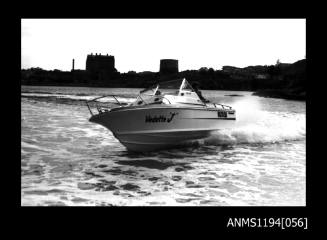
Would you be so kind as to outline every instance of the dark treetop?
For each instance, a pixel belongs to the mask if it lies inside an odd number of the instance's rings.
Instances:
[[[64,71],[56,70],[49,71],[38,68],[25,69],[21,70],[21,85],[38,85],[73,86],[104,87],[137,88],[144,88],[152,85],[158,82],[181,78],[186,78],[191,84],[197,82],[200,89],[215,90],[232,90],[255,91],[254,95],[299,100],[305,100],[306,92],[305,86],[306,72],[306,58],[291,64],[282,63],[278,62],[274,65],[266,66],[250,66],[243,68],[239,68],[231,66],[225,66],[220,70],[216,70],[204,67],[197,70],[188,70],[180,72],[169,73],[159,72],[151,72],[147,71],[138,73],[131,71],[124,73],[119,73],[116,69],[106,70],[100,70],[91,72],[90,70],[78,70]]]

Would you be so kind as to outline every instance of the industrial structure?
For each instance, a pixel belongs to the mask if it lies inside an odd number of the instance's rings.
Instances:
[[[118,71],[115,68],[115,60],[114,56],[97,54],[93,55],[92,53],[88,55],[87,54],[86,67],[86,71],[90,74],[93,79],[100,80],[105,80],[109,78],[115,73]]]
[[[161,59],[160,62],[160,73],[163,74],[174,74],[179,72],[178,69],[178,60],[172,59]]]

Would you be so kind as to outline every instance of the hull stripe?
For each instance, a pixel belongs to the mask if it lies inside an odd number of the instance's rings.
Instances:
[[[199,119],[214,120],[236,120],[236,118],[178,118],[181,119]]]

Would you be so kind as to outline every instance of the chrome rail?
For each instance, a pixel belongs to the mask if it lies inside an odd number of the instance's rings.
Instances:
[[[232,110],[232,107],[230,106],[217,103],[210,103],[215,107],[213,108],[217,108],[217,105],[221,106],[223,109],[228,108],[230,110]],[[209,108],[211,107],[206,104],[208,103],[206,103],[202,101],[202,103],[206,106],[204,107]]]
[[[103,106],[99,107],[99,102],[96,100],[103,98],[109,97],[113,97],[116,101],[116,102],[118,102],[113,104],[118,104],[120,107],[126,104],[121,103],[116,97],[115,95],[106,95],[104,96],[98,97],[91,100],[87,100],[86,103],[87,106],[92,116],[94,115],[89,104],[89,103],[94,102],[95,104],[95,106],[100,114],[101,113],[103,112],[102,109],[105,108],[109,109],[109,107],[107,107]]]
[[[230,106],[225,105],[217,103],[214,103],[215,108],[217,106],[215,105],[220,105],[224,110],[225,108],[226,107],[230,110],[233,108]]]
[[[156,95],[158,96],[154,95],[152,95],[158,97],[156,98],[166,99],[169,103],[170,104],[171,104],[170,100],[163,95]],[[149,103],[142,98],[140,94],[137,96],[141,99],[142,103],[143,101],[146,105],[153,104],[153,103]],[[155,103],[157,102],[153,102]]]

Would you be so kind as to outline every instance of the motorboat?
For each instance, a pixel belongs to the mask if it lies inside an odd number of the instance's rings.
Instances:
[[[209,137],[215,131],[232,127],[236,119],[236,115],[235,111],[232,107],[221,104],[204,101],[198,91],[193,89],[186,79],[172,80],[174,81],[161,82],[150,87],[140,91],[135,101],[127,104],[120,102],[118,97],[114,95],[103,96],[86,102],[88,108],[91,114],[89,121],[95,123],[99,124],[110,130],[117,139],[130,151],[152,151],[162,149],[170,148],[183,145],[188,142]],[[119,106],[109,107],[99,101],[102,98],[106,98],[111,96]],[[96,107],[97,113],[93,112]]]

